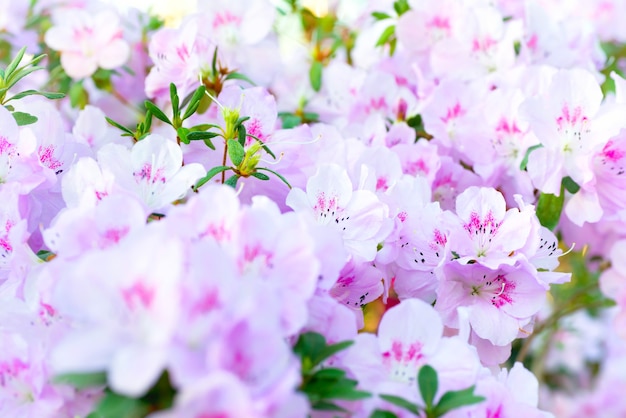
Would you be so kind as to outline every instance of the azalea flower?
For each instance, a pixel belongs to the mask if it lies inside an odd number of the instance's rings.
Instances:
[[[141,199],[147,207],[153,210],[163,209],[169,204],[184,197],[199,178],[206,174],[206,170],[199,163],[193,163],[182,166],[183,156],[180,147],[160,135],[153,134],[136,143],[131,150],[117,144],[112,144],[102,147],[98,153],[98,163],[105,169],[114,174],[116,185],[134,194]]]
[[[105,10],[93,15],[84,10],[73,9],[57,17],[57,23],[45,33],[45,42],[49,47],[61,52],[61,64],[68,75],[75,79],[79,79],[91,76],[98,68],[113,69],[120,67],[127,61],[130,51],[128,43],[123,40],[118,15],[111,11]]]

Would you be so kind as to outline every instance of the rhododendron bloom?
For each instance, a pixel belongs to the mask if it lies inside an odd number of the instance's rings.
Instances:
[[[128,60],[130,49],[126,41],[122,38],[122,32],[119,26],[119,16],[111,11],[105,10],[94,15],[82,10],[73,10],[58,16],[58,23],[46,32],[45,41],[50,48],[61,52],[61,63],[67,74],[73,78],[78,79],[91,76],[98,68],[113,69],[121,66]]]
[[[502,195],[494,189],[488,188],[469,187],[457,198],[456,211],[460,222],[451,230],[450,241],[450,249],[460,257],[458,261],[464,263],[474,261],[491,268],[495,268],[502,264],[514,264],[520,255],[515,252],[523,248],[532,237],[533,229],[532,219],[534,212],[530,206],[521,211],[517,209],[506,210],[506,204]]]
[[[72,273],[57,278],[57,284],[54,290],[54,302],[57,309],[75,324],[72,330],[55,349],[52,360],[56,373],[107,371],[109,385],[119,393],[135,396],[145,393],[161,374],[167,363],[167,347],[174,331],[179,310],[177,299],[179,281],[181,277],[183,256],[181,243],[155,225],[130,237],[118,246],[99,252],[90,252],[78,260],[72,262]]]
[[[528,323],[532,316],[538,312],[545,300],[547,287],[537,280],[532,267],[524,264],[513,266],[503,265],[500,269],[492,270],[478,264],[464,265],[457,263],[451,263],[444,266],[442,282],[437,291],[438,297],[436,307],[443,315],[445,324],[452,327],[459,327],[457,310],[458,306],[466,306],[470,324],[478,336],[489,341],[495,345],[506,345],[516,338],[521,327]]]
[[[193,163],[182,166],[183,158],[181,149],[173,142],[157,134],[153,134],[136,143],[130,151],[121,145],[113,144],[102,147],[98,153],[98,161],[103,168],[107,169],[114,174],[116,184],[139,197],[147,207],[153,210],[162,209],[176,200],[182,198],[189,192],[192,185],[207,172],[199,163]]]
[[[353,191],[353,185],[347,174],[346,170],[337,165],[322,165],[316,174],[307,181],[306,192],[300,189],[292,189],[287,198],[287,204],[295,210],[310,214],[318,223],[337,230],[341,232],[347,249],[354,255],[365,261],[372,261],[375,257],[377,244],[383,240],[387,232],[387,218],[388,209],[386,205],[379,201],[375,194],[366,190],[359,190]]]
[[[443,337],[443,324],[438,314],[429,304],[417,299],[407,299],[387,311],[381,320],[378,331],[378,337],[365,333],[359,334],[354,345],[346,354],[342,361],[356,376],[363,387],[376,393],[400,394],[410,400],[417,401],[417,373],[423,365],[428,364],[436,369],[440,377],[438,396],[449,390],[453,390],[470,385],[475,381],[479,368],[479,363],[474,349],[457,337]],[[365,401],[369,404],[382,404],[381,400],[372,399]]]

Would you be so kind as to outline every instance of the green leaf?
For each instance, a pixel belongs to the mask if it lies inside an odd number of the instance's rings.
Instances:
[[[35,123],[38,119],[34,116],[27,113],[21,112],[13,112],[12,114],[18,125],[19,126],[23,126]]]
[[[308,121],[318,121],[319,118],[319,114],[314,112],[304,112],[303,115],[304,119]]]
[[[149,132],[151,127],[153,114],[152,113],[150,110],[147,110],[145,116],[144,121],[144,125],[142,131],[142,133],[146,133]]]
[[[143,404],[140,400],[129,398],[113,393],[107,393],[98,404],[95,411],[88,415],[87,418],[140,418],[145,416],[148,411],[147,405]]]
[[[437,373],[435,369],[428,365],[423,365],[418,373],[418,383],[421,395],[428,409],[433,405],[434,398],[437,392],[438,388],[438,378]]]
[[[271,178],[265,174],[256,172],[255,172],[250,175],[252,176],[261,180],[267,181]]]
[[[190,128],[190,131],[193,132],[201,131],[205,131],[212,128],[216,128],[220,129],[221,128],[219,125],[213,124],[200,124]]]
[[[145,101],[144,103],[146,108],[158,119],[168,124],[173,126],[172,122],[169,119],[156,105],[149,101]]]
[[[569,176],[567,176],[562,179],[562,183],[565,189],[569,192],[573,194],[577,193],[580,189],[580,186]]]
[[[23,78],[33,72],[44,69],[44,67],[38,66],[33,66],[31,67],[18,69],[17,71],[7,77],[5,81],[5,87],[10,88]]]
[[[234,126],[235,129],[238,129],[241,124],[246,121],[250,119],[250,116],[240,116],[235,123]]]
[[[245,146],[247,133],[246,134],[246,129],[244,125],[242,123],[238,128],[238,139],[239,143],[242,147]]]
[[[177,135],[181,142],[185,144],[189,144],[191,142],[190,141],[187,136],[188,129],[183,127],[179,127],[177,130]]]
[[[242,162],[245,156],[245,151],[242,145],[238,141],[231,139],[227,140],[228,154],[232,162],[235,166],[239,166]]]
[[[205,176],[198,180],[196,184],[193,188],[196,190],[198,189],[209,181],[216,175],[220,173],[231,169],[231,167],[227,166],[216,166],[209,170]]]
[[[379,47],[384,45],[389,41],[391,37],[395,35],[395,25],[391,25],[384,30],[381,35],[377,41],[375,46]]]
[[[43,261],[48,261],[48,260],[50,257],[55,255],[53,252],[45,250],[41,250],[36,253],[37,257]]]
[[[329,379],[336,380],[344,377],[346,373],[344,370],[336,368],[322,368],[316,372],[312,377],[314,379]]]
[[[299,116],[291,113],[283,112],[282,112],[277,115],[282,119],[282,128],[285,129],[290,129],[300,125],[302,122],[302,118]]]
[[[520,165],[520,170],[526,170],[530,153],[539,148],[543,147],[543,145],[542,144],[538,144],[528,148],[524,157]]]
[[[11,76],[11,75],[16,69],[20,63],[25,53],[26,49],[26,47],[22,47],[18,52],[17,54],[9,64],[6,68],[5,73],[6,78]]]
[[[322,78],[323,64],[318,61],[314,61],[311,66],[309,74],[310,82],[312,87],[317,93],[321,88]]]
[[[52,100],[57,99],[65,98],[65,94],[61,93],[49,92],[44,92],[33,90],[26,90],[15,95],[6,100],[5,103],[6,103],[12,100],[17,100],[27,96],[36,95],[40,95]]]
[[[59,375],[53,378],[53,383],[73,386],[74,388],[81,389],[99,386],[105,386],[107,383],[107,377],[105,372],[95,372],[93,373],[71,373]]]
[[[261,144],[262,148],[274,159],[276,159],[276,156],[262,140],[255,136],[250,134],[247,134],[247,136],[252,138],[256,140],[257,142]]]
[[[294,353],[300,357],[302,361],[302,369],[303,373],[307,373],[314,368],[318,364],[312,361],[316,354],[322,351],[326,345],[326,341],[324,336],[318,333],[312,332],[308,332],[300,335],[300,336],[293,349]]]
[[[391,18],[391,17],[389,14],[381,12],[373,12],[372,15],[373,16],[375,20],[383,20]]]
[[[187,136],[190,141],[199,140],[211,139],[221,135],[218,133],[213,132],[195,131],[196,132],[192,131],[193,132],[189,132]]]
[[[212,59],[212,68],[213,74],[217,74],[217,59],[218,49],[216,46]]]
[[[84,88],[82,82],[79,82],[72,84],[69,90],[69,94],[70,102],[71,106],[75,108],[82,109],[86,106],[89,101],[89,97],[87,92]]]
[[[368,417],[371,418],[397,418],[397,415],[389,411],[377,409],[372,412],[372,414]]]
[[[224,184],[232,187],[235,188],[238,180],[240,176],[235,174],[226,180]]]
[[[344,341],[335,344],[329,345],[323,348],[314,358],[314,363],[318,364],[335,354],[346,349],[352,345],[353,345],[353,341]]]
[[[419,407],[415,404],[401,397],[393,395],[388,395],[382,394],[378,396],[384,400],[395,405],[411,412],[415,414],[415,415],[419,415]]]
[[[186,110],[184,114],[182,119],[184,120],[188,118],[193,115],[198,108],[201,100],[205,93],[206,89],[204,85],[198,87],[189,101],[189,105]]]
[[[344,378],[344,379],[334,381],[324,380],[310,381],[300,390],[311,397],[309,398],[318,399],[331,399],[354,400],[364,399],[372,396],[371,393],[355,389],[358,383],[354,380]]]
[[[312,409],[322,411],[344,412],[348,412],[347,410],[333,403],[325,401],[319,401],[312,404]]]
[[[552,194],[548,194],[542,193],[539,198],[536,209],[536,213],[541,225],[551,230],[553,230],[558,225],[563,207],[564,201],[564,187],[562,184],[560,195],[556,196]]]
[[[278,177],[281,181],[287,185],[290,190],[292,187],[290,184],[283,176],[276,172],[268,168],[262,167],[257,167],[256,169],[257,171],[261,170],[270,172]]]
[[[215,146],[210,139],[207,138],[203,140],[203,141],[207,147],[208,147],[213,150],[216,150]]]
[[[245,81],[253,86],[256,86],[256,84],[246,76],[243,74],[236,72],[232,72],[227,75],[224,79],[225,80],[240,80]]]
[[[467,389],[458,391],[450,391],[445,393],[441,398],[434,410],[437,417],[442,416],[452,410],[461,407],[475,404],[484,401],[484,397],[474,395],[474,386]]]
[[[105,116],[106,121],[111,125],[121,130],[126,133],[130,134],[130,135],[134,136],[134,134],[131,130],[124,126]]]
[[[174,83],[170,83],[170,96],[173,112],[173,120],[176,120],[179,115],[179,97],[178,97],[176,85]]]
[[[408,0],[397,0],[394,4],[394,9],[398,15],[399,16],[403,15],[405,13],[410,10],[410,5],[408,4]]]

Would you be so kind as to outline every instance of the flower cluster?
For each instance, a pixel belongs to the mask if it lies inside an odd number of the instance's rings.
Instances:
[[[494,417],[621,416],[626,409],[619,372],[626,358],[626,176],[626,78],[626,33],[620,23],[626,9],[620,0],[577,0],[567,5],[557,0],[495,1],[459,0],[318,1],[321,9],[301,0],[198,1],[194,12],[170,27],[150,13],[98,1],[38,1],[22,6],[0,4],[0,26],[7,35],[0,50],[0,156],[0,417],[350,417]]]

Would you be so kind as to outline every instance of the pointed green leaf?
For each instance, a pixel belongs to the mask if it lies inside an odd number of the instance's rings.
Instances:
[[[243,147],[239,142],[232,139],[227,140],[228,154],[232,162],[235,166],[239,166],[243,160],[245,155],[245,151]]]
[[[18,52],[16,55],[6,68],[5,73],[5,74],[8,78],[16,69],[20,63],[25,53],[26,49],[26,47],[22,47]]]
[[[434,410],[437,417],[442,416],[450,411],[461,407],[475,404],[484,401],[484,397],[474,395],[474,386],[467,389],[458,391],[450,391],[445,393],[441,398]]]
[[[205,131],[209,129],[214,128],[220,129],[221,128],[219,125],[213,124],[200,124],[190,128],[190,131],[194,132],[199,131]]]
[[[37,122],[38,118],[34,116],[27,113],[21,112],[13,112],[12,114],[18,125],[19,126],[23,126],[31,124]]]
[[[233,72],[228,74],[225,78],[225,80],[240,80],[245,81],[253,86],[256,86],[256,84],[246,76],[243,74],[237,72]]]
[[[428,365],[423,365],[420,369],[418,373],[418,383],[421,395],[428,409],[433,405],[434,398],[437,392],[438,388],[438,378],[437,373],[434,368]]]
[[[397,0],[394,4],[394,9],[398,15],[399,16],[403,15],[405,13],[410,10],[410,5],[408,4],[408,0]]]
[[[268,175],[261,173],[255,172],[250,175],[252,176],[261,180],[262,180],[266,181],[270,179]]]
[[[346,374],[345,370],[334,368],[322,368],[315,373],[312,377],[312,379],[327,379],[336,380],[344,377]]]
[[[107,393],[99,402],[94,412],[88,415],[87,418],[140,418],[145,416],[148,411],[147,406],[138,399],[129,398],[113,393]]]
[[[190,141],[187,136],[187,129],[183,127],[181,127],[177,129],[177,135],[181,142],[185,144],[189,144],[191,142]]]
[[[536,209],[536,213],[541,225],[551,230],[555,229],[559,222],[564,202],[564,187],[563,185],[559,196],[554,196],[556,195],[542,193],[539,198]]]
[[[382,394],[378,396],[384,400],[395,405],[413,413],[416,415],[419,415],[419,407],[415,404],[401,397],[393,395],[388,395]]]
[[[158,119],[170,125],[172,125],[172,123],[169,119],[156,105],[149,101],[145,101],[145,107]]]
[[[191,131],[187,136],[190,141],[199,140],[211,139],[221,135],[219,134],[220,133],[199,131],[195,132]]]
[[[246,135],[256,140],[257,142],[261,144],[262,148],[274,159],[276,159],[276,157],[274,153],[267,147],[264,142],[257,137],[253,135],[249,134]]]
[[[189,102],[189,105],[186,110],[183,116],[183,120],[187,119],[195,113],[199,106],[201,100],[204,96],[206,89],[203,84],[195,91]]]
[[[39,70],[43,70],[45,68],[37,65],[32,67],[24,68],[19,69],[11,75],[7,76],[5,86],[9,88],[13,87],[17,82],[31,73]]]
[[[250,116],[242,116],[238,118],[234,125],[235,130],[236,129],[244,122],[250,119]]]
[[[245,146],[247,133],[246,135],[246,129],[244,125],[243,124],[239,126],[238,131],[238,141],[239,143],[242,147]]]
[[[40,95],[52,100],[57,99],[65,98],[65,94],[61,93],[49,92],[44,92],[33,90],[26,90],[15,95],[6,100],[5,103],[6,103],[12,100],[18,100],[25,97],[32,95]]]
[[[134,136],[134,134],[131,130],[124,126],[118,123],[107,117],[105,117],[106,121],[111,125],[129,134]]]
[[[236,188],[236,185],[238,180],[240,176],[235,174],[226,180],[224,184],[234,188]]]
[[[71,373],[59,375],[53,378],[53,383],[68,385],[78,389],[100,386],[106,386],[107,382],[107,377],[105,372],[97,372],[93,373]]]
[[[569,192],[573,194],[577,193],[580,189],[580,186],[569,176],[567,176],[563,178],[562,183],[565,189]]]
[[[312,404],[312,409],[320,411],[345,412],[350,412],[345,409],[333,403],[325,401],[319,401]]]
[[[309,74],[310,82],[312,87],[317,93],[321,88],[322,80],[323,64],[318,61],[314,61],[311,66]]]
[[[276,172],[268,168],[262,167],[257,167],[256,169],[257,171],[261,170],[270,172],[278,177],[281,181],[287,185],[290,190],[292,187],[290,184],[283,176]]]
[[[217,74],[217,61],[218,47],[216,47],[212,58],[212,70],[213,74]]]
[[[216,150],[215,146],[210,139],[207,138],[203,140],[203,141],[207,147],[208,147],[213,150]]]
[[[543,147],[543,145],[542,144],[538,144],[528,148],[522,161],[520,164],[520,170],[526,170],[530,153],[539,148]]]
[[[227,166],[216,166],[209,170],[205,176],[198,180],[198,181],[194,187],[193,186],[194,190],[197,190],[209,181],[216,175],[220,173],[231,169],[231,167]]]
[[[344,341],[335,344],[329,345],[323,348],[314,358],[314,363],[318,364],[335,354],[346,349],[352,345],[353,345],[353,341]]]
[[[299,116],[294,114],[283,112],[282,112],[277,115],[282,119],[282,128],[285,129],[290,129],[300,125],[302,122],[302,118]]]
[[[376,43],[377,47],[385,45],[395,33],[395,25],[391,25],[384,30],[379,38]]]
[[[170,98],[172,106],[173,112],[173,119],[175,120],[179,115],[179,97],[178,97],[176,85],[174,83],[170,83]]]
[[[83,109],[89,101],[89,97],[87,92],[84,88],[82,82],[78,82],[71,85],[69,92],[70,103],[73,108]]]
[[[300,357],[303,363],[302,368],[305,374],[318,364],[312,362],[312,360],[318,352],[324,349],[326,345],[326,341],[324,336],[318,333],[312,332],[308,332],[301,334],[293,349],[294,353]],[[308,358],[308,363],[304,360]]]
[[[372,412],[372,414],[368,417],[371,418],[397,418],[397,415],[389,411],[377,409]]]
[[[391,17],[389,14],[381,12],[373,12],[372,15],[373,16],[375,20],[383,20],[391,18]]]

